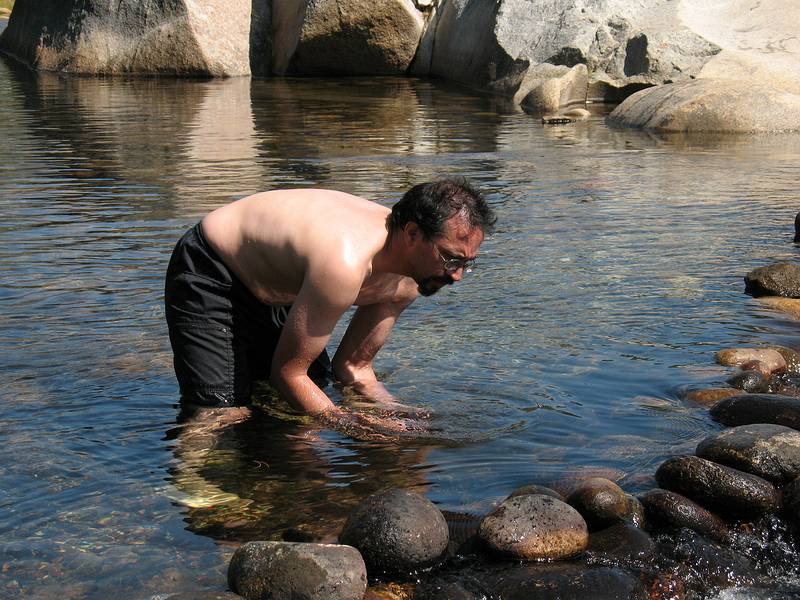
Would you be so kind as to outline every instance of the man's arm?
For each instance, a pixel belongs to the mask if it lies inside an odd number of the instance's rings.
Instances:
[[[375,356],[385,343],[398,317],[413,301],[417,296],[415,288],[413,292],[406,293],[404,297],[393,301],[359,307],[353,317],[341,341],[332,361],[335,376],[341,382],[352,387],[359,393],[374,401],[382,403],[393,403],[394,399],[374,375],[373,362]]]
[[[353,304],[361,284],[361,279],[346,274],[343,279],[340,273],[322,273],[315,276],[308,274],[289,312],[272,360],[270,381],[281,397],[307,414],[317,416],[337,409],[326,395],[307,375],[308,368],[324,349],[339,318]],[[330,282],[326,286],[320,282]]]

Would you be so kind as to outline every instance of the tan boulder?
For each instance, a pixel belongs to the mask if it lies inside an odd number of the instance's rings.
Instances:
[[[571,68],[543,63],[529,69],[514,96],[514,102],[519,105],[527,112],[539,114],[552,112],[566,106],[585,103],[588,83],[588,73],[586,65],[578,64]]]
[[[751,361],[758,361],[764,364],[764,369],[770,372],[786,367],[786,361],[779,351],[768,348],[764,349],[750,348],[733,348],[718,351],[715,356],[717,362],[722,365],[727,366],[737,366],[742,365]]]

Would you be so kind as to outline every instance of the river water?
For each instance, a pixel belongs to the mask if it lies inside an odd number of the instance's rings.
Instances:
[[[0,269],[0,363],[3,375],[0,397],[0,596],[50,598],[146,597],[180,590],[225,588],[226,564],[237,541],[288,538],[333,539],[351,507],[369,493],[394,485],[417,489],[446,510],[480,512],[521,484],[550,481],[579,472],[605,472],[632,493],[653,486],[653,471],[665,457],[693,451],[697,441],[718,429],[704,410],[681,399],[684,389],[721,384],[730,372],[713,364],[713,352],[723,347],[757,344],[799,345],[797,323],[743,294],[743,275],[756,266],[797,257],[791,224],[798,208],[800,138],[783,136],[671,138],[607,128],[601,110],[585,123],[549,127],[493,98],[439,82],[404,79],[316,79],[196,81],[101,79],[33,74],[4,59],[0,63]],[[318,186],[341,189],[391,206],[411,184],[453,174],[468,176],[481,186],[500,217],[497,232],[484,243],[477,268],[461,283],[408,309],[378,359],[377,370],[400,401],[428,409],[438,438],[394,443],[358,442],[266,408],[250,421],[219,432],[183,430],[176,422],[177,393],[162,308],[163,273],[175,240],[209,210],[252,192],[283,187]],[[340,389],[326,389],[335,401],[344,400]]]

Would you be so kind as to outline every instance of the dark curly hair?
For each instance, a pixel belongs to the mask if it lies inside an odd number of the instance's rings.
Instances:
[[[444,223],[449,219],[461,213],[473,227],[479,228],[487,235],[493,231],[496,220],[494,212],[488,205],[482,194],[465,178],[452,178],[419,184],[410,188],[392,208],[389,220],[389,229],[391,233],[400,230],[409,222],[415,222],[419,227],[427,241],[442,234]]]

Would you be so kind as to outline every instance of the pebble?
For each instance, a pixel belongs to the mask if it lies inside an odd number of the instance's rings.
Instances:
[[[738,366],[751,361],[756,360],[764,363],[771,372],[786,367],[786,362],[784,358],[777,350],[769,348],[733,348],[718,351],[715,356],[717,362],[722,365],[727,366]]]
[[[701,405],[708,406],[712,405],[722,399],[737,395],[741,395],[741,390],[729,388],[710,388],[712,389],[697,390],[693,390],[686,393],[685,398],[687,400]]]
[[[800,398],[782,395],[764,394],[749,394],[736,396],[721,400],[710,409],[710,414],[713,419],[727,426],[735,426],[758,423],[768,423],[790,427],[794,429],[800,429]]]
[[[558,492],[548,487],[535,484],[529,484],[520,487],[511,492],[508,498],[524,495],[535,494],[547,495],[563,501],[564,497]]]
[[[686,528],[694,531],[713,540],[722,542],[728,540],[729,532],[728,527],[722,519],[691,500],[680,494],[662,489],[655,489],[647,492],[639,497],[644,507],[647,520],[649,524],[657,529],[675,530]]]
[[[543,559],[556,560],[573,556],[586,549],[588,542],[588,529],[585,521],[576,510],[564,502],[550,496],[533,494],[508,498],[482,520],[479,530],[479,536],[492,551],[503,556],[518,559]]]
[[[580,513],[585,520],[590,531],[597,531],[624,520],[629,510],[630,503],[626,494],[618,485],[608,479],[596,477],[587,479],[578,484],[566,498],[566,502]]]
[[[767,391],[769,383],[767,379],[761,372],[752,370],[745,370],[734,374],[725,381],[733,387],[749,393],[762,393]]]
[[[360,551],[371,576],[382,574],[391,574],[403,576],[432,567],[441,559],[448,545],[449,539],[448,525],[439,509],[423,495],[407,490],[395,488],[368,496],[350,513],[339,538],[342,543],[351,545]]]
[[[590,534],[587,552],[594,555],[599,555],[616,563],[625,563],[651,556],[656,547],[650,535],[635,526],[625,523],[619,523],[600,531]]]

